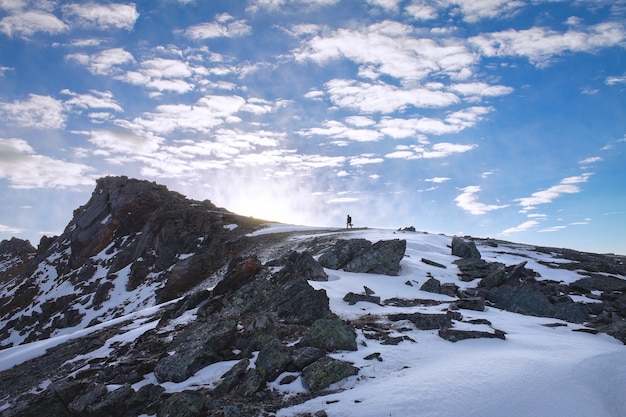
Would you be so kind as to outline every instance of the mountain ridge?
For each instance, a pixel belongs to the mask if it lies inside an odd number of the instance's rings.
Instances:
[[[53,409],[58,416],[174,415],[308,415],[300,411],[280,411],[341,390],[342,380],[365,384],[372,361],[382,360],[381,352],[361,353],[372,345],[405,348],[429,339],[428,331],[447,343],[479,338],[509,343],[507,323],[496,325],[481,315],[502,310],[543,319],[543,325],[589,333],[607,334],[626,344],[626,270],[624,257],[474,238],[431,235],[408,228],[391,231],[370,229],[312,228],[281,225],[238,215],[207,201],[193,201],[158,184],[121,177],[100,178],[90,200],[76,211],[61,236],[42,239],[37,249],[17,238],[0,242],[0,386],[1,416],[37,415]],[[210,368],[215,375],[203,383],[196,379]],[[351,351],[362,357],[346,361]]]

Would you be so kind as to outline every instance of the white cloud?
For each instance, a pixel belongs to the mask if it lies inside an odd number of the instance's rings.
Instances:
[[[541,233],[552,232],[556,232],[566,228],[568,226],[555,226],[547,228],[546,228],[539,230],[537,231]]]
[[[362,74],[368,73],[373,79],[383,74],[402,80],[404,84],[414,84],[433,74],[444,75],[453,78],[465,77],[473,72],[471,67],[476,64],[478,56],[470,52],[464,44],[453,39],[439,40],[417,37],[413,26],[387,20],[357,29],[340,29],[305,40],[293,53],[297,61],[313,61],[323,65],[330,61],[346,59],[364,67]]]
[[[166,104],[157,106],[155,111],[146,113],[130,122],[119,121],[120,125],[140,132],[145,130],[160,135],[178,131],[207,133],[212,129],[228,121],[234,122],[239,120],[235,115],[246,104],[246,100],[239,96],[229,96],[207,95],[191,105],[185,104]]]
[[[539,224],[537,221],[533,220],[529,220],[515,227],[510,228],[505,230],[500,233],[503,235],[510,235],[510,234],[523,232],[528,230],[531,229]]]
[[[12,138],[6,139],[0,137],[0,178],[8,179],[10,187],[19,189],[42,188],[46,187],[53,188],[64,188],[85,185],[93,185],[93,180],[89,174],[92,169],[85,165],[68,162],[36,154],[34,149],[23,139]]]
[[[224,12],[224,14],[217,16],[215,21],[197,24],[189,27],[185,30],[185,34],[188,38],[196,40],[224,37],[241,37],[251,34],[252,30],[245,20],[236,20],[230,15]]]
[[[393,12],[397,12],[399,10],[399,6],[400,0],[366,0],[370,5],[374,6],[379,7],[387,11]]]
[[[28,38],[39,32],[44,32],[51,35],[63,33],[70,28],[55,16],[42,10],[30,10],[32,11],[19,12],[5,17],[0,20],[0,32],[10,37],[16,37]]]
[[[65,18],[77,25],[83,27],[95,28],[100,30],[113,29],[121,29],[132,30],[139,15],[134,4],[103,4],[87,3],[85,4],[71,4],[63,6],[62,10]]]
[[[70,54],[66,56],[67,60],[79,62],[78,63],[87,67],[91,73],[98,75],[113,75],[120,72],[119,66],[135,62],[132,54],[122,48],[113,48],[107,50],[101,51],[92,55],[81,53]]]
[[[438,0],[443,6],[452,7],[456,11],[462,15],[464,20],[468,22],[473,23],[483,19],[491,19],[503,17],[508,17],[526,5],[526,2],[517,0]]]
[[[514,89],[510,87],[499,85],[491,85],[481,82],[454,84],[448,87],[448,89],[456,93],[466,96],[492,97],[506,95],[514,91]]]
[[[607,77],[605,81],[606,84],[609,85],[622,84],[626,84],[626,75],[621,75],[623,76],[615,76]]]
[[[90,137],[89,142],[108,152],[134,155],[135,154],[149,155],[155,153],[158,149],[163,140],[156,137],[143,137],[128,132],[118,131],[99,130],[90,132]]]
[[[591,157],[584,159],[580,161],[579,162],[580,165],[588,165],[593,164],[597,162],[599,162],[603,160],[603,158],[602,158],[598,156],[594,157]]]
[[[1,224],[0,225],[0,233],[9,234],[13,234],[13,235],[22,233],[23,231],[23,229],[13,227]]]
[[[457,206],[474,215],[480,215],[485,214],[491,211],[508,207],[508,205],[489,205],[479,202],[477,194],[482,189],[478,186],[468,186],[460,190],[464,191],[458,196],[455,199]]]
[[[499,32],[484,34],[471,38],[470,43],[476,46],[487,57],[499,56],[519,56],[528,58],[530,62],[538,66],[546,66],[552,61],[553,57],[569,52],[593,52],[603,48],[619,45],[626,39],[626,32],[622,23],[606,22],[578,30],[571,29],[563,33],[541,27],[535,27],[525,30],[519,30],[511,29]]]
[[[250,0],[250,4],[246,10],[254,13],[259,11],[261,9],[268,9],[272,11],[302,11],[302,9],[311,9],[331,5],[340,1],[338,0]]]
[[[477,145],[471,144],[456,144],[445,142],[441,142],[431,146],[423,145],[411,145],[407,147],[398,147],[396,151],[385,155],[386,158],[405,159],[427,159],[444,158],[454,154],[467,152],[477,147]]]
[[[586,173],[579,176],[564,178],[559,184],[544,190],[533,193],[530,197],[516,199],[523,208],[520,212],[525,213],[534,209],[538,205],[550,203],[564,194],[572,194],[580,192],[581,190],[576,184],[587,182],[589,178],[592,174]]]
[[[376,157],[369,155],[360,155],[362,156],[357,156],[349,158],[349,164],[352,166],[359,166],[373,164],[378,164],[384,162],[383,158]]]
[[[24,127],[28,127],[40,129],[60,129],[64,127],[65,121],[65,117],[63,113],[63,106],[60,101],[52,97],[33,94],[30,94],[28,99],[23,101],[5,102],[0,102],[0,113],[9,123]]]
[[[326,87],[332,101],[336,106],[360,110],[366,113],[390,113],[412,106],[419,108],[430,108],[445,107],[459,102],[459,98],[454,94],[447,92],[431,90],[426,88],[400,88],[386,83],[369,83],[343,79],[335,79],[327,82]]]
[[[450,180],[451,180],[451,178],[445,177],[435,177],[428,179],[424,179],[425,182],[430,182],[437,183],[437,184],[446,182]]]
[[[430,20],[434,19],[438,17],[438,12],[436,8],[424,1],[413,1],[412,3],[406,6],[405,11],[415,19],[418,20]]]
[[[331,121],[333,120],[323,122],[324,127],[318,127],[301,130],[298,133],[303,136],[327,136],[334,139],[348,139],[352,141],[363,142],[377,141],[382,138],[382,134],[376,130],[352,128],[338,121]]]
[[[107,109],[119,112],[123,112],[123,108],[115,101],[111,92],[107,91],[101,92],[102,91],[91,90],[90,94],[79,94],[66,89],[61,91],[62,94],[72,97],[65,101],[65,106],[69,106],[71,108],[77,108],[82,110],[93,109]]]

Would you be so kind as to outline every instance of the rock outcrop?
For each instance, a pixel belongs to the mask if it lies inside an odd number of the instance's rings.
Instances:
[[[367,240],[363,239],[353,239],[349,240],[338,240],[332,248],[323,253],[318,262],[324,267],[331,269],[342,269],[348,272],[368,273],[390,275],[398,275],[400,268],[400,262],[404,256],[406,249],[406,240],[397,239],[384,241],[379,241],[373,244]]]

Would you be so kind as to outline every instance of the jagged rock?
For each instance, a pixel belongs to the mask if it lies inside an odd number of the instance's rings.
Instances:
[[[286,266],[287,270],[284,273],[296,274],[307,281],[328,281],[328,276],[324,271],[321,265],[315,260],[310,252],[304,251],[300,253],[293,251],[288,255]]]
[[[397,239],[385,241],[380,241],[373,244],[365,239],[354,239],[350,240],[338,240],[334,246],[323,254],[319,259],[319,263],[324,267],[331,269],[343,269],[348,272],[369,273],[391,275],[397,275],[400,268],[400,262],[404,255],[406,248],[406,240],[401,240]]]
[[[302,370],[302,369],[326,355],[326,351],[325,349],[308,346],[304,346],[295,349],[292,354],[292,362],[296,370]]]
[[[389,320],[394,321],[409,320],[420,330],[432,330],[452,327],[452,316],[451,312],[444,314],[436,314],[422,313],[416,312],[418,313],[401,313],[388,315]]]
[[[482,279],[488,276],[504,266],[503,264],[488,262],[482,259],[474,258],[463,258],[454,261],[453,263],[457,265],[460,271],[459,278],[461,281],[470,282],[476,279]]]
[[[309,389],[314,392],[322,390],[328,387],[332,384],[340,381],[350,376],[357,375],[359,371],[359,369],[348,363],[325,356],[307,367],[303,371],[303,377]]]
[[[361,301],[365,302],[369,302],[380,305],[381,300],[379,296],[375,296],[366,294],[357,294],[350,292],[344,296],[343,300],[347,302],[351,305],[353,305]]]
[[[233,345],[236,332],[236,322],[226,320],[221,322],[212,324],[201,322],[197,322],[187,328],[174,343],[175,352],[159,361],[154,370],[155,376],[159,382],[171,381],[176,382],[182,382],[207,365],[226,359],[222,354],[227,348]]]
[[[317,261],[324,267],[335,270],[341,269],[350,261],[362,251],[371,246],[371,242],[365,239],[353,239],[347,240],[339,239],[332,248],[324,252]]]
[[[421,261],[426,264],[432,266],[439,268],[445,269],[448,268],[444,265],[440,263],[424,258],[422,258]]]
[[[421,285],[420,290],[433,293],[439,294],[441,290],[441,282],[435,278],[431,277]]]
[[[454,236],[451,243],[452,251],[452,255],[457,256],[461,258],[468,259],[480,259],[481,255],[473,241],[466,241],[461,238]]]
[[[300,342],[300,346],[309,346],[324,349],[328,351],[343,350],[357,351],[356,334],[353,327],[334,314],[328,318],[320,319],[314,322],[309,330],[303,337]]]
[[[246,373],[247,370],[250,365],[250,359],[245,358],[240,361],[228,371],[222,375],[221,380],[216,386],[212,392],[214,396],[219,396],[228,394],[232,389],[234,389],[241,380]]]
[[[200,417],[206,415],[206,405],[204,399],[200,393],[191,391],[187,391],[183,392],[176,392],[170,395],[162,404],[157,413],[157,417]]]
[[[260,350],[256,363],[256,369],[263,374],[268,382],[274,381],[279,375],[288,369],[288,367],[292,360],[291,354],[292,349],[282,345],[278,340],[273,339]]]
[[[73,413],[82,414],[92,410],[90,410],[92,405],[100,401],[108,393],[107,389],[105,385],[94,383],[96,384],[91,384],[86,388],[84,393],[77,397],[68,405],[68,409]]]
[[[130,414],[135,410],[142,410],[147,414],[151,415],[156,414],[159,397],[164,393],[165,389],[160,386],[152,384],[148,384],[143,386],[131,396],[123,402],[125,403],[119,408]]]
[[[245,398],[253,396],[256,393],[261,389],[265,387],[265,383],[266,379],[263,374],[256,369],[248,369],[248,370],[236,388],[237,392],[240,396]]]
[[[466,297],[460,299],[455,303],[457,307],[461,309],[465,309],[477,311],[485,311],[485,300],[481,297]]]
[[[612,336],[621,341],[626,345],[626,320],[621,319],[614,321],[608,326],[607,333]]]
[[[606,292],[619,291],[626,292],[626,280],[617,277],[597,274],[592,274],[592,275],[578,280],[571,284],[571,286],[589,291],[596,290]]]
[[[493,333],[484,331],[466,330],[450,328],[440,329],[437,334],[444,339],[452,342],[456,342],[462,340],[468,339],[485,338],[496,338],[500,339],[505,340],[505,332],[496,329]]]

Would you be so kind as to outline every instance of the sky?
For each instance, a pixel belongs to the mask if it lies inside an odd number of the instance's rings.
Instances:
[[[342,226],[348,213],[356,226],[395,228],[412,226],[421,231],[489,237],[532,244],[626,254],[626,52],[626,0],[363,0],[250,0],[240,1],[162,0],[114,2],[0,0],[0,239],[18,236],[37,244],[42,235],[60,235],[76,208],[87,202],[99,176],[122,175],[158,182],[191,198],[211,201],[236,213],[288,223],[318,226]]]

